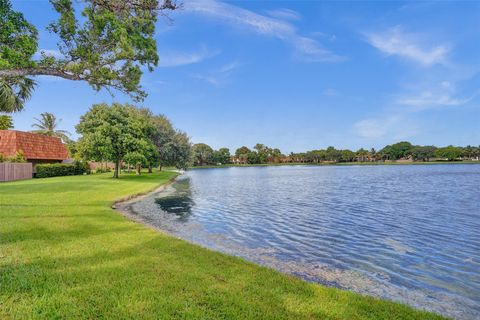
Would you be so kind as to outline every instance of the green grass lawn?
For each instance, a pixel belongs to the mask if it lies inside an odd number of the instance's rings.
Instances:
[[[406,306],[305,282],[230,256],[208,250],[168,236],[128,220],[111,208],[112,201],[122,197],[150,190],[174,177],[175,173],[163,172],[143,176],[124,175],[118,180],[111,179],[111,174],[40,179],[0,184],[0,319],[172,319],[437,319],[441,317],[428,313],[414,310]]]

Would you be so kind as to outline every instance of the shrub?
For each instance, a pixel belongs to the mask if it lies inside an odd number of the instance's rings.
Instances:
[[[17,151],[15,155],[16,156],[6,157],[0,153],[0,163],[6,162],[17,163],[25,163],[26,161],[23,151]]]
[[[85,174],[89,174],[90,172],[89,168],[87,163],[78,161],[73,164],[40,164],[36,166],[36,178],[43,178],[59,176],[80,175]]]
[[[13,156],[7,159],[8,162],[17,163],[25,163],[26,161],[23,151],[20,150],[16,152],[15,156]]]
[[[111,168],[108,167],[104,168],[99,167],[99,169],[98,167],[95,171],[95,173],[107,173],[112,171]]]

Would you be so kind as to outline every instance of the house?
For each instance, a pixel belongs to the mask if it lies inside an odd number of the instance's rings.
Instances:
[[[13,130],[0,130],[0,153],[5,157],[10,157],[15,156],[17,152],[23,152],[25,158],[28,162],[33,164],[33,172],[35,172],[35,167],[37,164],[50,163],[60,163],[68,158],[68,151],[66,147],[59,138],[38,134]]]

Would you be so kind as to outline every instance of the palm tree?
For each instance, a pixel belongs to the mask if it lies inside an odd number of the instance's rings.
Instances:
[[[70,137],[69,139],[70,133],[65,130],[56,130],[57,127],[61,119],[57,119],[53,113],[45,112],[40,114],[41,118],[42,119],[34,118],[37,122],[31,126],[39,130],[33,130],[32,132],[49,136],[57,137],[61,139],[65,143],[70,142]]]
[[[0,130],[8,130],[14,127],[13,124],[12,117],[8,115],[1,115],[0,113]]]
[[[12,77],[8,78],[0,78],[0,112],[5,112],[9,113],[16,112],[22,110],[26,101],[31,97],[33,90],[36,85],[35,81],[29,78],[23,77]]]

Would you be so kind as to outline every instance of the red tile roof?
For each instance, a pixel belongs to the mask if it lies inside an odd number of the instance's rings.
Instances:
[[[6,157],[14,156],[16,152],[22,150],[27,160],[64,160],[68,158],[68,151],[66,147],[59,138],[32,133],[13,130],[0,130],[0,154]]]

